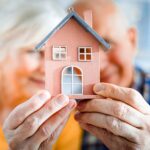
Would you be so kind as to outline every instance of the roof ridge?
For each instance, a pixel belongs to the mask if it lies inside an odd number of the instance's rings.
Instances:
[[[70,11],[72,12],[68,13],[64,19],[63,18],[61,22],[60,20],[60,24],[59,22],[58,24],[52,31],[47,34],[43,40],[41,40],[41,42],[36,45],[35,50],[36,51],[40,50],[45,44],[53,34],[54,34],[60,29],[73,17],[75,18],[78,23],[82,26],[95,37],[98,41],[99,42],[107,49],[111,48],[110,47],[110,46],[100,35],[99,36],[97,32],[84,21],[85,20],[81,18],[75,11]]]

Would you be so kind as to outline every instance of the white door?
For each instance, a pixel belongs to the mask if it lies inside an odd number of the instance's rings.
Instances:
[[[71,66],[67,66],[69,67],[65,67],[62,72],[62,86],[61,84],[62,93],[68,95],[82,95],[83,93],[83,75],[82,71],[79,67]]]

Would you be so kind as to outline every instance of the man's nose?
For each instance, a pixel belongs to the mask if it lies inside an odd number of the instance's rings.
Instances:
[[[100,69],[103,70],[108,66],[109,60],[107,52],[106,52],[102,50],[100,50]]]
[[[39,65],[38,70],[39,68],[40,73],[44,74],[45,72],[45,68],[44,70],[45,66],[45,61],[44,56],[44,52],[40,52],[40,58]]]

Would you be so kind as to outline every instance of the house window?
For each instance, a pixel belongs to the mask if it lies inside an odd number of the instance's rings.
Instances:
[[[67,58],[67,48],[64,46],[54,46],[53,49],[53,60],[66,60]]]
[[[83,93],[83,75],[81,69],[77,67],[71,66],[64,68],[62,72],[62,92],[63,94],[72,95],[82,95]]]
[[[79,47],[78,50],[78,60],[81,61],[92,61],[92,48],[90,47]]]

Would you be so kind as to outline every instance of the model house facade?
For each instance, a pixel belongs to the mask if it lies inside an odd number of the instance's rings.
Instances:
[[[69,13],[55,29],[51,32],[45,38],[37,47],[39,50],[45,43],[45,83],[46,89],[50,91],[53,96],[62,93],[71,96],[79,96],[83,97],[93,95],[93,85],[98,82],[100,82],[100,52],[102,49],[102,47],[109,48],[109,44],[104,41],[91,27],[90,25],[85,22],[91,20],[86,15],[87,21],[80,18],[77,13],[73,11]]]

